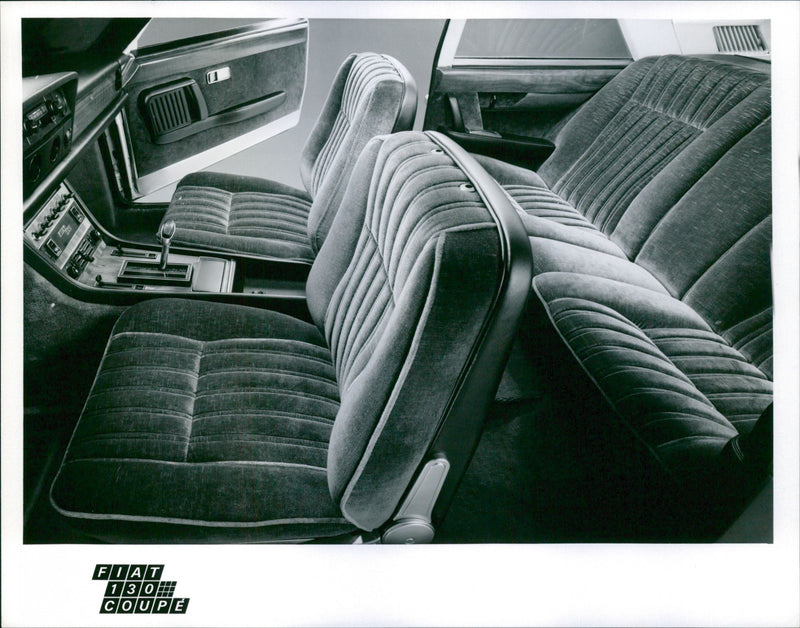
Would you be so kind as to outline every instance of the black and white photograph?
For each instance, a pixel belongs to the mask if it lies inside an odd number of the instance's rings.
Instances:
[[[778,2],[167,2],[2,2],[2,626],[796,626],[800,620],[800,361],[799,324],[800,4]]]

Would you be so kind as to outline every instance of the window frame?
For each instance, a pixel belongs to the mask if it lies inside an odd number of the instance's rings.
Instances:
[[[575,57],[551,58],[531,57],[527,58],[517,57],[457,57],[456,54],[467,20],[450,20],[446,26],[446,30],[439,54],[437,67],[495,67],[499,66],[508,67],[554,67],[559,68],[580,66],[587,67],[624,68],[633,61],[633,55],[623,29],[620,24],[621,34],[630,56],[626,58],[581,58]],[[530,18],[534,19],[548,19],[546,18]]]

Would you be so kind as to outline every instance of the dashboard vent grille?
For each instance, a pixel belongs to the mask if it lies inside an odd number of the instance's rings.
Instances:
[[[153,127],[153,131],[156,136],[164,135],[169,132],[189,125],[192,121],[189,102],[188,86],[183,86],[171,90],[151,95],[146,102],[149,118]]]
[[[714,26],[713,31],[717,46],[717,49],[721,52],[733,53],[738,52],[769,52],[760,33],[757,25],[724,25],[722,26]]]

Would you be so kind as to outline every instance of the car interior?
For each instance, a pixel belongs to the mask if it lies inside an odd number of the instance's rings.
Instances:
[[[319,89],[327,96],[316,105],[306,98],[315,37],[314,19],[26,18],[22,19],[24,275],[24,543],[700,543],[773,541],[772,474],[773,429],[772,116],[769,22],[579,19],[445,19],[427,75],[412,72],[411,51],[351,50]],[[261,167],[257,176],[218,169],[221,161],[287,133],[310,106],[316,119],[291,165],[302,187]]]

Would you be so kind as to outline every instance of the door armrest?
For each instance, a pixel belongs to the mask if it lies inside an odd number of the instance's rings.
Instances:
[[[445,129],[439,130],[463,147],[467,151],[491,157],[535,171],[552,153],[555,149],[555,145],[550,141],[542,138],[514,135],[503,135],[493,131],[476,130],[456,131]]]

